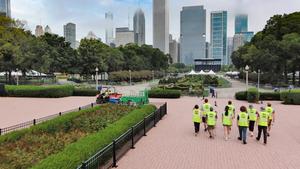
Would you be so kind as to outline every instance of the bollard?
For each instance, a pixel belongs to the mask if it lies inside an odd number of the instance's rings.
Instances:
[[[94,107],[94,103],[91,103],[91,107],[93,108]]]
[[[59,116],[63,115],[62,114],[62,112],[59,112]]]
[[[114,139],[113,144],[113,163],[112,167],[115,168],[119,167],[117,165],[116,152],[116,142]]]
[[[81,107],[79,107],[79,111],[81,111]]]
[[[132,127],[131,130],[131,149],[135,149],[134,144],[134,127]]]
[[[146,134],[146,118],[144,118],[143,124],[144,132],[144,136],[148,136]]]
[[[36,125],[36,119],[33,119],[33,125]]]

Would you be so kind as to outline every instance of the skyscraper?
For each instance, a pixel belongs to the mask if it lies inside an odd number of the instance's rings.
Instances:
[[[124,27],[120,28],[116,28],[116,36],[115,43],[116,47],[118,47],[122,45],[126,45],[130,43],[134,43],[134,31],[129,30],[129,28],[127,27]]]
[[[232,56],[233,50],[233,37],[228,37],[227,42],[227,50],[228,64],[231,65],[232,63],[231,54]]]
[[[51,28],[47,25],[45,28],[45,33],[53,34],[52,33],[52,32]]]
[[[235,34],[238,34],[244,32],[248,32],[248,15],[246,14],[239,14],[235,16]]]
[[[212,54],[212,58],[217,59],[221,59],[222,61],[222,65],[226,65],[228,64],[227,53],[227,11],[217,11],[211,13],[211,44]]]
[[[65,25],[64,26],[64,36],[66,41],[70,43],[72,48],[76,48],[76,25],[73,23],[69,23]]]
[[[106,38],[105,36],[106,40],[105,41],[107,45],[112,45],[110,44],[114,43],[114,34],[113,19],[113,13],[109,12],[107,12],[106,14],[105,12],[106,28]]]
[[[237,49],[245,44],[244,35],[242,34],[235,34],[233,38],[233,51],[239,50]]]
[[[134,15],[133,23],[135,38],[135,43],[139,45],[140,46],[144,44],[145,44],[145,16],[143,11],[139,7],[139,10],[138,8]]]
[[[158,48],[163,52],[166,54],[169,53],[169,0],[153,0],[153,44],[154,48]]]
[[[0,15],[8,17],[11,17],[11,9],[10,0],[0,0]]]
[[[197,59],[201,59],[206,57],[206,11],[203,6],[192,6],[188,7],[183,7],[181,14],[180,25],[181,25],[180,29],[181,35],[181,51],[180,49],[181,55],[181,62],[187,65],[191,65],[194,64],[194,60]]]
[[[35,31],[35,36],[38,37],[44,35],[44,31],[42,26],[41,25],[37,25]]]
[[[169,37],[169,46],[170,52],[169,52],[172,59],[173,63],[178,63],[178,42],[174,39],[173,38],[171,34]]]

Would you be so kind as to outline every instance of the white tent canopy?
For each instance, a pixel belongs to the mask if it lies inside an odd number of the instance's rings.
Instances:
[[[46,74],[38,72],[34,70],[31,70],[25,73],[27,77],[28,76],[31,76],[35,77],[42,76],[47,76]],[[11,74],[13,76],[21,76],[23,75],[21,71],[17,71],[16,73],[16,71],[12,71]],[[0,72],[0,76],[4,76],[9,73],[7,72]]]
[[[190,75],[197,75],[197,73],[193,70],[192,69],[190,73],[187,74]]]
[[[211,70],[207,73],[205,74],[209,75],[215,75],[217,74],[213,71]]]

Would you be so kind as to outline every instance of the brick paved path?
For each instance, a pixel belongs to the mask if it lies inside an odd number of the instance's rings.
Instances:
[[[201,131],[200,136],[196,137],[193,134],[193,125],[191,121],[191,110],[194,105],[200,101],[199,99],[186,97],[178,100],[151,100],[156,102],[163,101],[168,101],[168,114],[158,125],[158,127],[154,128],[149,132],[147,137],[142,138],[137,144],[135,149],[128,152],[118,163],[119,169],[300,169],[300,106],[290,106],[282,105],[278,102],[272,102],[277,113],[277,119],[270,137],[267,146],[257,142],[252,138],[248,137],[248,145],[242,145],[237,139],[237,129],[234,125],[231,140],[227,141],[223,140],[223,130],[220,119],[218,120],[217,137],[213,140],[208,139],[207,134],[203,132],[203,126],[201,126]],[[218,106],[217,110],[220,114],[228,100],[218,100]],[[233,101],[237,108],[243,104],[248,105],[244,102]],[[261,105],[255,105],[258,109]]]

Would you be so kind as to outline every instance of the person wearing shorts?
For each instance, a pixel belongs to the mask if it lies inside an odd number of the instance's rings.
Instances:
[[[210,110],[210,109],[212,106],[208,103],[208,99],[206,99],[204,100],[204,104],[203,104],[201,109],[202,111],[202,121],[204,126],[204,130],[206,133],[207,129],[207,114]]]
[[[209,136],[209,138],[213,139],[215,136],[215,132],[214,132],[216,124],[217,118],[217,114],[213,109],[211,106],[209,113],[208,111],[207,116],[207,121]]]
[[[230,134],[232,123],[233,113],[232,115],[229,111],[229,107],[227,105],[225,108],[225,111],[222,115],[222,122],[224,129],[224,138],[227,142],[228,138],[229,140]]]
[[[267,135],[270,136],[271,127],[275,122],[275,112],[273,108],[272,107],[271,103],[268,103],[266,108],[265,109],[266,112],[269,113],[268,128],[268,130]]]

